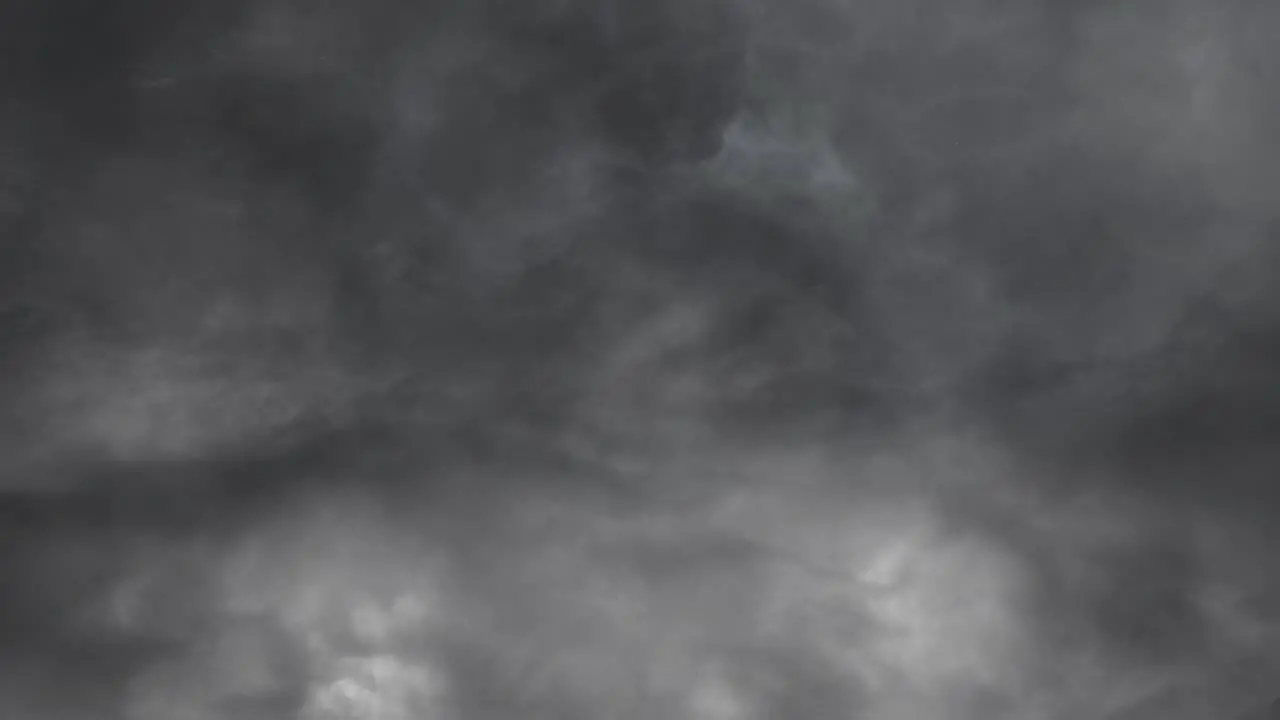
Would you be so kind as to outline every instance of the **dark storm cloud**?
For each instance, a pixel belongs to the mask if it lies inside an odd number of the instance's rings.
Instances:
[[[1275,581],[1269,568],[1275,332],[1275,94],[1267,86],[1275,13],[1255,3],[857,2],[318,2],[251,0],[217,4],[8,0],[0,18],[0,387],[5,521],[1,701],[14,717],[172,717],[374,717],[402,705],[425,717],[644,717],[1107,718],[1217,720],[1263,707],[1275,693]],[[30,676],[58,677],[81,692],[55,692]]]

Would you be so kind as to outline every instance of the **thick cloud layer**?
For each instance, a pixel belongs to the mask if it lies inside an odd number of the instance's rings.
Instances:
[[[1278,411],[1277,106],[1268,78],[1280,16],[1261,3],[833,0],[536,0],[531,2],[3,0],[0,20],[0,716],[23,720],[649,718],[1260,720],[1276,713],[1280,579],[1268,557],[1280,497],[1270,486]]]

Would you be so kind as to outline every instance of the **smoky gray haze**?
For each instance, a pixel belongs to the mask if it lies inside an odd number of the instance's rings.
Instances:
[[[225,0],[1,0],[0,5],[0,719],[20,720],[1264,720],[1280,714],[1280,324],[1280,4],[1248,0]]]

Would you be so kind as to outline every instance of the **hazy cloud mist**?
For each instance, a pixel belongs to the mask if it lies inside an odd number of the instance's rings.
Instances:
[[[960,720],[1261,720],[1275,716],[1280,681],[1280,575],[1273,569],[1280,420],[1280,245],[1280,96],[1270,87],[1280,11],[1246,0],[1157,2],[749,0],[312,1],[2,0],[0,25],[0,716],[17,720],[339,720],[589,718]]]

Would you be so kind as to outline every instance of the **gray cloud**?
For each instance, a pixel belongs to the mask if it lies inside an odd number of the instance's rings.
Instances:
[[[1270,11],[1247,3],[1134,3],[747,2],[325,3],[243,0],[208,9],[143,1],[11,3],[0,4],[0,234],[1,467],[0,708],[16,717],[398,718],[611,717],[767,718],[1232,718],[1268,705],[1276,670],[1271,471],[1274,234]]]

